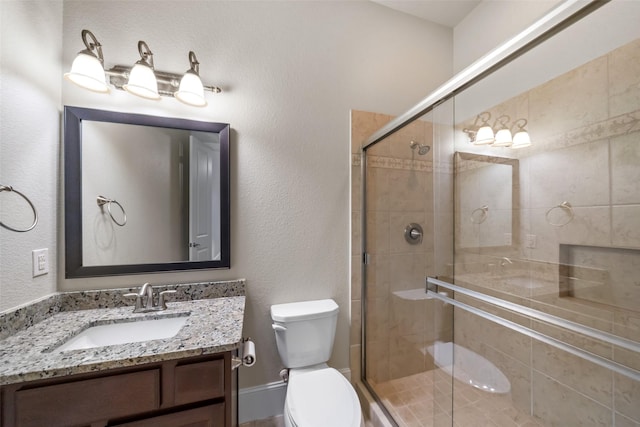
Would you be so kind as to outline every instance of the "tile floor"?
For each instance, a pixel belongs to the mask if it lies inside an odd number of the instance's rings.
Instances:
[[[514,408],[508,395],[489,394],[456,381],[454,388],[449,375],[439,370],[433,370],[373,385],[375,390],[400,427],[430,427],[434,426],[475,427],[540,427],[544,425],[541,421],[532,416]],[[455,399],[455,416],[453,425],[451,421],[452,395]]]

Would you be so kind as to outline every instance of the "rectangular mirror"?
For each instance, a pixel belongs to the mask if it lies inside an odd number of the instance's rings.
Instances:
[[[229,168],[229,125],[225,124],[70,107],[64,107],[65,235],[66,277],[71,278],[131,274],[149,272],[230,267],[230,191]]]
[[[519,240],[519,165],[517,159],[506,158],[461,152],[455,152],[455,183],[457,220],[456,225],[456,243],[458,248],[482,250],[513,247]]]

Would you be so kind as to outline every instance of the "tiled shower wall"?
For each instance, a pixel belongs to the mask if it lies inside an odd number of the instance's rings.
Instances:
[[[522,296],[534,308],[640,342],[640,289],[636,278],[640,275],[640,39],[624,46],[490,109],[492,117],[503,115],[527,119],[533,146],[519,151],[507,149],[469,147],[460,131],[456,149],[519,159],[520,210],[512,212],[520,218],[520,235],[514,246],[496,249],[456,250],[456,281],[491,293],[497,290],[517,301]],[[499,367],[508,377],[512,386],[511,397],[516,407],[531,410],[532,414],[551,425],[640,425],[640,384],[621,375],[467,313],[455,310],[455,341],[481,354]],[[503,313],[512,320],[556,338],[636,369],[640,369],[640,357],[635,353],[579,336],[527,319]],[[573,277],[563,277],[562,263],[579,263],[587,268],[570,267]],[[495,269],[502,256],[508,256],[513,263]],[[606,248],[625,248],[624,256],[612,256],[616,250]],[[616,279],[618,271],[625,271],[629,280]],[[573,210],[556,207],[567,201]],[[613,297],[625,299],[625,304],[615,304]],[[576,292],[566,289],[567,283],[576,288]],[[521,286],[512,280],[519,277]],[[536,236],[533,244],[528,236]]]
[[[441,329],[433,327],[434,301],[423,299],[426,275],[433,271],[434,258],[433,247],[433,149],[421,155],[418,148],[411,149],[411,141],[432,147],[433,129],[430,121],[417,120],[380,143],[368,150],[367,205],[368,251],[371,255],[371,264],[367,266],[367,378],[374,384],[422,372],[433,367],[427,349]],[[352,366],[357,363],[355,354],[361,341],[360,330],[361,277],[360,270],[362,256],[360,250],[361,193],[360,147],[369,136],[393,117],[385,115],[358,111],[352,111],[352,171],[353,191],[352,311],[354,320],[352,324]],[[404,229],[410,223],[419,223],[424,229],[424,239],[419,245],[411,245],[404,239]]]

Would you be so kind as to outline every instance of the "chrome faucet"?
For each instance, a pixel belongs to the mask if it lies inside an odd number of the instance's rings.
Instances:
[[[505,267],[506,264],[513,264],[513,260],[512,262],[508,257],[502,257],[500,262],[500,266],[503,267]]]
[[[140,313],[166,310],[167,308],[165,300],[165,295],[171,293],[176,293],[176,290],[166,290],[158,293],[157,304],[154,302],[155,296],[153,287],[148,282],[143,284],[139,292],[135,293],[130,293],[123,295],[126,297],[136,297],[136,300],[133,313]]]

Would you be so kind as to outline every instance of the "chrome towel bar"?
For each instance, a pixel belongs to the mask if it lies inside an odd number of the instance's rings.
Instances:
[[[22,193],[14,189],[12,186],[0,185],[0,192],[6,191],[15,193],[22,197],[29,205],[32,209],[34,218],[32,224],[28,227],[24,229],[18,229],[7,225],[0,221],[0,226],[12,231],[17,232],[27,232],[33,229],[36,225],[38,221],[38,217],[37,212],[35,207],[28,197]]]
[[[502,308],[552,324],[581,334],[596,339],[637,352],[640,350],[640,345],[634,341],[601,331],[545,313],[461,287],[428,276],[426,293],[430,296],[441,301],[449,304],[540,341],[630,378],[636,381],[640,381],[640,371],[574,346],[488,312],[443,295],[438,292],[439,288],[444,288]]]

